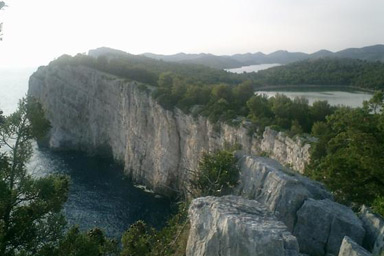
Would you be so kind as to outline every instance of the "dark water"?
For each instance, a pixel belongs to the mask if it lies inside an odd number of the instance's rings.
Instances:
[[[136,187],[129,181],[126,178],[122,172],[122,167],[116,164],[111,160],[88,156],[82,153],[74,152],[53,152],[48,149],[35,150],[34,156],[30,162],[29,169],[34,175],[39,176],[54,173],[65,174],[71,176],[71,183],[69,197],[64,207],[64,212],[68,220],[69,224],[79,224],[82,229],[89,229],[95,227],[100,227],[104,229],[109,236],[118,237],[134,222],[140,219],[156,227],[162,226],[165,222],[170,212],[170,203],[168,199],[155,197],[154,194],[146,192]]]
[[[64,206],[64,213],[70,225],[78,224],[83,231],[95,227],[100,227],[111,237],[120,238],[122,232],[126,230],[132,223],[140,219],[156,227],[163,226],[170,213],[170,202],[163,198],[158,198],[154,195],[134,186],[122,173],[122,167],[109,160],[87,156],[81,153],[69,152],[55,152],[45,149],[38,149],[35,144],[33,157],[28,165],[28,170],[37,177],[56,173],[70,175],[71,183],[68,200]],[[36,69],[28,68],[22,69],[0,69],[0,108],[6,114],[10,114],[16,109],[18,100],[27,93],[29,75]]]

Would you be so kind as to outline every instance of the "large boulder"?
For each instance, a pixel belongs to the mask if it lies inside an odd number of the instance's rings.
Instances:
[[[277,217],[287,225],[288,229],[292,232],[294,227],[297,212],[307,198],[320,199],[332,198],[331,194],[326,190],[322,184],[311,180],[297,173],[291,171],[276,161],[268,158],[262,157],[243,156],[238,163],[241,169],[240,176],[240,182],[236,193],[246,198],[256,200],[266,205],[268,209],[274,213]]]
[[[296,238],[288,231],[287,227],[261,204],[255,201],[245,199],[235,196],[226,196],[222,197],[204,197],[193,200],[189,209],[189,215],[191,226],[187,247],[187,256],[199,256],[214,255],[229,256],[240,255],[245,256],[249,255],[256,256],[290,256],[299,255],[299,248]]]
[[[364,246],[368,249],[372,251],[373,255],[377,255],[384,256],[384,220],[380,216],[375,214],[366,206],[362,206],[360,213],[360,217],[363,223],[363,225],[366,230],[366,235],[364,239]]]
[[[338,256],[371,256],[372,254],[370,253],[355,242],[351,239],[349,237],[345,236],[342,242]]]
[[[330,254],[333,255],[337,255],[344,236],[348,236],[361,245],[365,234],[365,232],[362,223],[350,208],[327,199],[323,200],[318,200],[308,199],[297,213],[297,222],[295,226],[293,234],[297,237],[300,247],[301,252],[309,254],[313,256]]]

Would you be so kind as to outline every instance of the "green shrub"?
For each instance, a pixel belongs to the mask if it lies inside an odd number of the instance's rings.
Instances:
[[[176,256],[184,254],[186,248],[188,233],[188,222],[187,214],[188,204],[184,203],[180,203],[178,211],[167,223],[167,225],[160,230],[155,230],[154,228],[150,227],[142,221],[138,221],[132,225],[123,235],[122,240],[122,249],[121,256]]]
[[[193,192],[196,196],[206,196],[210,195],[219,196],[226,194],[230,192],[232,188],[238,184],[239,173],[239,169],[236,163],[238,161],[232,153],[224,150],[222,151],[218,151],[214,153],[204,153],[202,159],[199,164],[198,170],[194,174],[193,180],[191,181]]]

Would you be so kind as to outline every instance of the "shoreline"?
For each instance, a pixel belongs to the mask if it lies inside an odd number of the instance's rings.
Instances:
[[[347,89],[360,91],[364,92],[368,92],[373,94],[376,91],[374,90],[360,87],[356,86],[340,85],[307,85],[303,84],[305,85],[282,85],[264,86],[255,88],[255,92],[262,91],[269,91],[289,89],[330,89],[334,90],[341,89]]]

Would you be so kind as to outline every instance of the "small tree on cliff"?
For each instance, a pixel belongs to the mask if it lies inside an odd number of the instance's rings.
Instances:
[[[237,160],[233,153],[224,150],[211,153],[204,153],[201,160],[197,171],[193,173],[194,177],[191,181],[194,196],[204,196],[213,195],[218,196],[228,194],[233,187],[238,184],[239,173],[239,169],[236,164]]]

